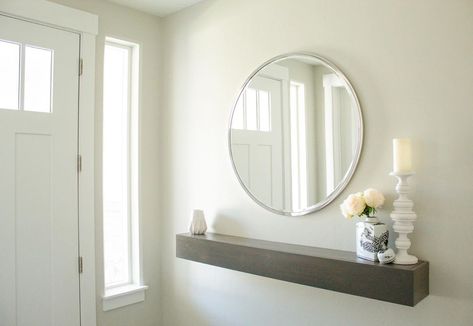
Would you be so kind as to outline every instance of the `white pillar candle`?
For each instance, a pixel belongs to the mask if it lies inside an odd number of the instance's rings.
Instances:
[[[393,139],[393,171],[399,173],[412,172],[411,151],[411,140],[407,138],[402,139]]]

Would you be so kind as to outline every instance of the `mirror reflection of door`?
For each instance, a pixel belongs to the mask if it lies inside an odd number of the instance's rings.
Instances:
[[[361,146],[361,114],[355,97],[350,87],[342,76],[324,62],[311,56],[299,55],[279,60],[263,67],[248,82],[236,103],[232,119],[230,143],[234,166],[240,180],[248,192],[260,203],[278,212],[282,211],[301,215],[309,208],[325,202],[344,185],[353,172]]]
[[[284,209],[286,196],[284,184],[285,173],[285,166],[283,158],[284,142],[284,137],[282,121],[284,102],[283,90],[287,89],[287,68],[269,70],[265,75],[254,77],[250,84],[245,88],[235,109],[232,126],[232,153],[235,165],[245,186],[260,200],[277,209]]]

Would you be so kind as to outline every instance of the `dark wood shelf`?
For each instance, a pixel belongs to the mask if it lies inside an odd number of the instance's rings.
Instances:
[[[425,260],[413,265],[399,265],[389,264],[385,265],[357,258],[354,252],[343,251],[266,241],[226,235],[209,233],[205,235],[191,235],[187,233],[176,235],[176,257],[229,269],[300,284],[410,306],[414,306],[429,294],[429,264]]]

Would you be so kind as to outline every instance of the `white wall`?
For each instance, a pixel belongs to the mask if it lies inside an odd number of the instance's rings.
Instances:
[[[163,20],[164,51],[162,117],[160,126],[161,190],[162,301],[163,325],[470,325],[473,321],[473,266],[471,249],[473,174],[472,120],[473,86],[473,2],[469,0],[364,1],[284,0],[209,0]],[[322,211],[305,217],[293,218],[271,214],[253,203],[239,186],[230,166],[226,135],[230,108],[246,76],[264,61],[279,54],[299,50],[312,51],[330,59],[345,72],[360,96],[366,127],[365,147],[356,175],[339,199]],[[175,258],[175,234],[186,231],[191,209],[201,207],[206,211],[211,231],[277,241],[350,250],[354,250],[355,222],[342,219],[338,206],[346,195],[370,186],[378,188],[387,194],[387,205],[379,214],[381,219],[391,225],[388,215],[392,208],[395,180],[387,175],[391,169],[391,138],[409,135],[413,140],[416,175],[414,197],[419,217],[413,239],[412,252],[430,262],[431,295],[413,308],[297,285],[200,264]]]
[[[93,13],[99,16],[99,32],[96,44],[96,128],[95,132],[96,146],[96,274],[97,300],[97,325],[102,326],[146,326],[157,325],[160,318],[160,269],[158,197],[158,167],[159,163],[157,146],[158,132],[156,127],[158,120],[159,81],[161,62],[160,29],[159,18],[100,0],[53,0],[56,2]],[[141,188],[141,213],[143,256],[143,276],[145,285],[149,286],[145,302],[106,312],[102,311],[103,279],[103,258],[101,188],[101,180],[102,106],[103,54],[105,36],[110,36],[135,42],[140,44],[142,69],[141,74],[141,96],[140,100],[141,128]]]

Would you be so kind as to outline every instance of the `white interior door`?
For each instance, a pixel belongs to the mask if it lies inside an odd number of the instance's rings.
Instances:
[[[23,326],[69,326],[80,325],[78,254],[78,187],[77,164],[78,138],[78,89],[79,35],[61,30],[19,20],[0,15],[0,262],[0,324]]]
[[[243,182],[253,195],[262,202],[276,209],[284,209],[285,194],[284,189],[283,135],[282,114],[282,81],[260,76],[255,76],[239,101],[240,105],[235,112],[236,118],[242,120],[241,128],[233,128],[232,133],[232,149],[235,165]]]

